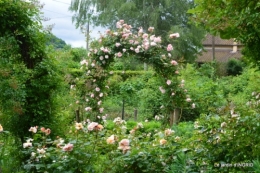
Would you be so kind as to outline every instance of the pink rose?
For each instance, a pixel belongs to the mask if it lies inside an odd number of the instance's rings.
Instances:
[[[172,59],[171,64],[176,66],[177,65],[178,65],[177,61],[173,60]]]
[[[96,126],[98,126],[98,123],[94,122],[92,122],[87,126],[89,127],[87,127],[89,131],[93,131]]]
[[[119,147],[117,148],[123,151],[123,153],[125,153],[129,150],[130,150],[131,147],[128,145],[130,145],[130,141],[128,139],[124,139],[119,142]]]
[[[173,50],[173,46],[170,44],[168,44],[167,49],[167,51],[172,51]]]
[[[172,33],[174,34],[170,34],[169,37],[172,38],[176,38],[180,37],[179,33]]]
[[[64,151],[72,151],[74,146],[72,146],[74,145],[69,143],[65,145],[62,149]]]

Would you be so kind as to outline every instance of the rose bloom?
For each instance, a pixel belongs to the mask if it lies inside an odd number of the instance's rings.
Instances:
[[[192,103],[192,107],[193,109],[197,107],[196,106],[195,103]]]
[[[122,53],[120,52],[118,52],[117,55],[118,57],[122,57]]]
[[[94,89],[98,92],[101,90],[99,89],[101,88],[97,87]]]
[[[34,126],[36,127],[32,127],[28,130],[34,133],[38,132],[37,131],[38,126]]]
[[[154,42],[151,42],[150,44],[151,46],[155,46],[158,45]]]
[[[176,66],[177,65],[178,65],[177,61],[173,60],[172,59],[171,64]]]
[[[99,108],[100,113],[102,113],[104,110],[104,108]]]
[[[191,102],[191,99],[189,98],[186,99],[187,102]]]
[[[163,89],[160,85],[159,90],[162,91],[160,92],[164,94],[166,92],[165,89]]]
[[[0,132],[4,131],[3,130],[3,128],[1,124],[0,125]]]
[[[23,144],[23,148],[27,148],[32,146],[31,140],[32,141],[34,140],[30,138],[31,139],[29,139],[24,143]]]
[[[95,122],[91,122],[88,126],[89,127],[87,127],[89,131],[93,131],[94,129],[94,128],[99,124]]]
[[[169,85],[171,84],[171,80],[167,80],[166,84]]]
[[[148,30],[149,32],[153,32],[154,31],[154,27],[149,27]]]
[[[154,40],[152,40],[156,43],[160,43],[161,41],[161,37],[154,37]]]
[[[107,144],[114,144],[115,142],[115,137],[116,136],[112,135],[111,136],[107,138],[107,141],[106,139]]]
[[[74,145],[69,143],[65,145],[62,149],[64,151],[72,151],[74,146],[72,146]]]
[[[142,39],[148,38],[148,34],[144,33],[146,34],[143,34],[142,38],[144,38]]]
[[[45,154],[46,152],[44,148],[40,149],[37,149],[37,152],[40,154]]]
[[[226,122],[222,122],[221,124],[221,128],[225,128],[227,125],[227,123]]]
[[[163,145],[167,143],[167,140],[163,139],[160,140],[160,145]]]
[[[133,130],[130,130],[130,134],[132,134],[132,136],[135,132],[135,129],[131,129]]]
[[[168,44],[167,49],[167,51],[172,51],[173,50],[173,46],[170,44]]]
[[[85,110],[88,111],[92,110],[92,108],[90,107],[86,107]]]
[[[94,129],[100,131],[104,128],[101,124],[98,124],[97,127],[96,125]]]
[[[122,44],[119,43],[116,43],[115,46],[118,47]]]
[[[170,129],[166,129],[165,132],[165,136],[168,136],[175,132],[176,131],[174,131]]]
[[[130,141],[127,139],[122,139],[119,143],[119,147],[117,148],[123,151],[123,153],[125,153],[129,150],[130,150],[131,147],[128,145],[130,145]]]
[[[79,130],[83,129],[83,127],[82,123],[77,123],[76,121],[75,127],[78,131]]]
[[[47,135],[49,135],[51,132],[52,131],[48,128],[43,132]]]
[[[170,34],[169,37],[170,38],[176,38],[180,37],[180,34],[178,33],[172,33],[174,34]]]
[[[180,141],[180,137],[178,136],[175,137],[175,142],[176,142]]]

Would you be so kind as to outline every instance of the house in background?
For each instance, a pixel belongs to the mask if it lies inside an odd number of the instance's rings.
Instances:
[[[199,55],[197,60],[196,61],[200,64],[202,64],[206,62],[210,62],[215,59],[212,57],[215,57],[216,62],[220,62],[224,63],[229,61],[228,60],[232,58],[239,59],[242,57],[241,50],[243,46],[242,45],[242,44],[235,42],[234,39],[224,40],[217,36],[213,36],[208,34],[203,42],[203,45],[206,52],[203,52],[202,55]]]

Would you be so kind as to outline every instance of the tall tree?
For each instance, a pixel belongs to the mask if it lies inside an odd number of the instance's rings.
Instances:
[[[54,107],[54,95],[60,81],[56,70],[55,59],[51,57],[49,57],[45,51],[46,42],[46,35],[43,31],[41,24],[41,19],[39,13],[39,3],[36,1],[28,2],[21,0],[0,0],[0,12],[1,16],[0,21],[0,100],[1,119],[2,124],[10,131],[17,136],[23,141],[25,136],[29,133],[28,130],[31,126],[50,124],[53,119]]]
[[[70,10],[76,12],[73,18],[76,25],[84,25],[86,22],[89,16],[91,16],[91,20],[95,26],[99,26],[108,27],[114,30],[115,26],[115,23],[121,19],[125,20],[125,22],[132,25],[135,30],[142,26],[145,31],[151,26],[155,28],[155,34],[164,37],[171,32],[180,32],[182,37],[173,43],[176,48],[175,53],[176,57],[183,58],[188,61],[194,61],[198,52],[202,48],[201,41],[204,36],[204,32],[200,29],[189,23],[189,14],[186,13],[188,9],[193,8],[193,1],[187,0],[159,0],[112,0],[108,1],[100,0],[72,0],[71,6]],[[92,8],[93,14],[90,13]],[[168,43],[169,40],[164,43],[169,44]],[[86,14],[91,14],[87,16]]]
[[[193,20],[199,24],[203,25],[207,30],[213,34],[218,35],[218,34],[223,38],[227,39],[231,38],[235,38],[239,41],[245,45],[244,54],[251,60],[259,64],[260,57],[260,53],[259,49],[260,43],[260,7],[260,2],[257,0],[210,0],[195,0],[196,6],[192,9],[188,11],[193,14]]]

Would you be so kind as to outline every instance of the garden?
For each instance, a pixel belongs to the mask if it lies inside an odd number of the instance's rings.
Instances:
[[[232,59],[224,64],[225,68],[223,73],[223,64],[216,61],[205,63],[200,66],[195,62],[189,63],[174,54],[174,43],[182,37],[181,33],[175,32],[169,32],[166,38],[154,34],[154,27],[148,27],[147,32],[141,27],[135,29],[123,20],[116,21],[115,30],[109,29],[100,35],[100,38],[91,42],[89,51],[79,48],[65,47],[61,49],[56,49],[45,44],[47,31],[37,22],[38,9],[23,1],[15,3],[4,0],[8,4],[0,8],[0,14],[3,14],[3,23],[0,27],[0,172],[7,173],[15,172],[20,173],[32,172],[49,173],[157,173],[205,173],[220,172],[227,173],[260,172],[260,139],[259,135],[260,127],[260,74],[259,67],[244,57],[240,60]],[[10,12],[19,17],[14,20],[10,18]]]

